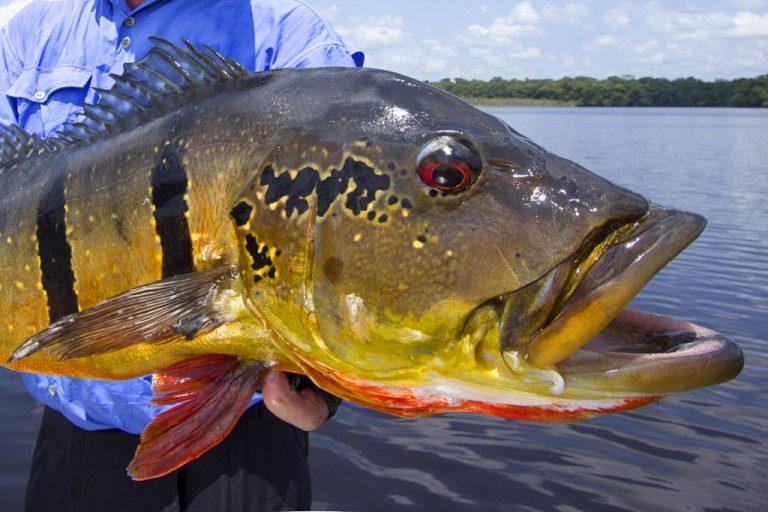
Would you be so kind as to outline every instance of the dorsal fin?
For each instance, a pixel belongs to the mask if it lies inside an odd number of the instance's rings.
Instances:
[[[16,125],[0,126],[0,175],[12,168],[19,162],[34,155],[50,150],[56,146],[52,143],[45,141],[35,134],[31,134]]]
[[[90,141],[105,135],[129,130],[153,118],[161,116],[183,103],[186,93],[206,85],[240,78],[252,74],[233,59],[224,57],[208,46],[200,50],[184,39],[185,47],[179,47],[162,38],[150,37],[154,45],[143,59],[134,63],[126,64],[122,75],[109,75],[116,81],[110,89],[95,89],[101,96],[97,103],[82,105],[83,111],[76,122],[66,122],[56,136],[43,140],[38,136],[27,132],[15,125],[0,127],[0,173],[13,167],[23,160],[39,153],[58,150],[80,142]]]

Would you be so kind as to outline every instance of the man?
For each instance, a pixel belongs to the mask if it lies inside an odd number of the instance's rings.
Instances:
[[[46,404],[27,491],[27,510],[99,511],[258,510],[307,508],[311,502],[307,460],[307,431],[317,428],[332,414],[337,403],[313,388],[294,390],[284,373],[269,373],[263,385],[264,401],[257,397],[226,441],[168,476],[144,482],[133,482],[124,473],[139,440],[138,435],[159,410],[151,406],[151,377],[122,382],[106,382],[27,375],[23,379],[34,397]],[[363,54],[353,51],[309,6],[297,0],[37,0],[18,14],[0,33],[0,122],[16,124],[43,137],[53,136],[63,123],[77,118],[78,105],[98,99],[94,88],[108,88],[112,82],[109,73],[120,73],[123,64],[142,58],[151,45],[147,37],[153,35],[178,43],[184,37],[197,46],[208,45],[254,71],[283,67],[338,66],[362,65]]]

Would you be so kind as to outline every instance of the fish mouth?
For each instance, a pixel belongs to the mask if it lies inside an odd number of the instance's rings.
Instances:
[[[579,389],[581,394],[619,393],[624,396],[661,395],[722,382],[737,375],[743,365],[743,354],[732,341],[714,332],[694,325],[655,315],[624,309],[632,299],[658,271],[699,236],[707,222],[702,216],[651,205],[647,213],[633,222],[604,228],[587,240],[578,254],[559,265],[535,282],[500,299],[499,344],[504,360],[513,372],[549,375],[554,393]]]

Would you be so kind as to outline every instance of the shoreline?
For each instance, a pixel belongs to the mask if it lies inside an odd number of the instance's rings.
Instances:
[[[531,107],[577,107],[576,102],[571,102],[547,99],[539,99],[515,97],[516,98],[492,98],[465,96],[458,96],[462,99],[475,106],[499,106],[522,107],[530,106]]]

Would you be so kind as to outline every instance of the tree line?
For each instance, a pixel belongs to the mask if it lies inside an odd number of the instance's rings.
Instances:
[[[613,76],[603,80],[582,76],[557,79],[504,79],[497,76],[489,81],[445,78],[439,81],[430,83],[460,97],[481,102],[485,99],[492,100],[547,100],[583,106],[674,106],[697,107],[768,107],[768,73],[754,78],[743,78],[731,80],[718,80],[709,82],[690,77],[673,80],[647,77],[640,78]]]

